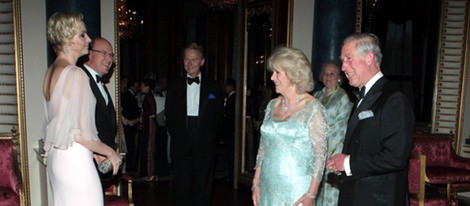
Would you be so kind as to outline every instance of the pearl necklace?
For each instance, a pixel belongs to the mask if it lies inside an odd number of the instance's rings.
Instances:
[[[283,111],[287,112],[291,110],[297,106],[299,102],[305,98],[305,97],[301,98],[300,98],[295,101],[291,106],[287,107],[285,104],[285,99],[284,97],[281,101],[281,107]]]

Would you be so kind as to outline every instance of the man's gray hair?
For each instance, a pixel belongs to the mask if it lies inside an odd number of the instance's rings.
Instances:
[[[373,52],[375,59],[374,57],[375,62],[379,65],[380,65],[382,60],[382,56],[383,56],[380,49],[380,42],[377,36],[371,33],[357,33],[348,37],[344,40],[343,45],[351,41],[355,41],[356,43],[356,51],[363,57],[364,54],[368,52]]]

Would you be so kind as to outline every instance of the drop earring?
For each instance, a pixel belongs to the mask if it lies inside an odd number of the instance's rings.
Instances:
[[[70,54],[69,48],[67,44],[65,51],[65,54],[68,55]]]

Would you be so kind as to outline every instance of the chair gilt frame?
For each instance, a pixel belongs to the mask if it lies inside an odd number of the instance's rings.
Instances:
[[[469,52],[468,52],[470,36],[470,19],[469,14],[470,6],[470,2],[466,0],[441,0],[440,23],[439,38],[435,80],[434,93],[433,110],[431,128],[431,133],[455,133],[454,145],[457,153],[461,153],[461,139],[463,132],[463,122],[465,102],[465,95],[467,87],[467,78],[469,65],[468,60]],[[356,0],[355,32],[361,32],[362,16],[362,11],[364,0]]]

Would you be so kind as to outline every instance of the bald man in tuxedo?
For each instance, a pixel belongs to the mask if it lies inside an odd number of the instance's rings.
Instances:
[[[101,141],[116,150],[116,144],[115,140],[116,132],[116,113],[111,96],[107,89],[106,85],[104,83],[105,79],[103,79],[104,75],[108,74],[113,64],[113,59],[114,55],[111,43],[105,39],[100,37],[93,40],[90,44],[90,50],[87,61],[83,64],[82,68],[89,77],[89,82],[94,95],[95,95],[97,101],[95,115],[96,125],[98,132],[98,136]]]

